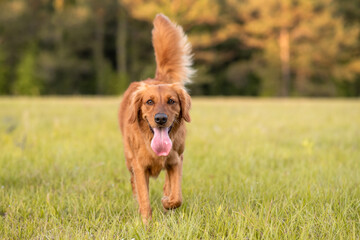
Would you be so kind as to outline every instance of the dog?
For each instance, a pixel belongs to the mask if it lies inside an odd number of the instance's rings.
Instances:
[[[165,182],[163,192],[162,204],[165,210],[179,208],[182,203],[181,181],[182,175],[183,154],[185,146],[186,129],[185,122],[191,122],[189,112],[191,105],[191,99],[185,88],[185,83],[189,82],[194,71],[191,67],[192,63],[191,46],[181,27],[172,22],[164,15],[158,14],[153,21],[152,40],[155,53],[156,71],[154,79],[149,78],[143,81],[131,83],[123,96],[119,111],[119,122],[122,135],[127,168],[130,172],[133,195],[137,199],[141,216],[143,222],[148,223],[151,219],[152,213],[149,198],[149,177],[157,177],[162,169],[166,170]]]

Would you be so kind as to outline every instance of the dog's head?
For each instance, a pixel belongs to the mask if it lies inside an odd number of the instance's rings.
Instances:
[[[175,124],[179,124],[183,120],[190,122],[190,117],[189,112],[191,105],[190,97],[181,84],[166,84],[154,85],[142,83],[138,89],[133,94],[130,108],[132,111],[129,117],[129,122],[134,123],[137,121],[142,121],[149,125],[149,130],[154,134],[151,143],[151,147],[158,156],[167,156],[171,150],[172,144],[169,134],[172,130]]]

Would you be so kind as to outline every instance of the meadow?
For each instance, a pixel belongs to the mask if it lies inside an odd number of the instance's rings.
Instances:
[[[235,98],[194,98],[185,151],[182,188],[184,203],[178,210],[163,212],[161,202],[164,174],[150,181],[150,195],[153,212],[153,221],[147,227],[142,224],[135,201],[132,197],[129,174],[125,165],[121,135],[118,128],[117,113],[120,98],[0,98],[0,239],[360,239],[360,101],[355,99],[257,99]]]

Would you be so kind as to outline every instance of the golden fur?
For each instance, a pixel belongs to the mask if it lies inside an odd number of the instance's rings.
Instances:
[[[191,47],[181,27],[171,22],[165,15],[158,14],[153,22],[154,26],[152,33],[157,66],[155,78],[132,83],[124,94],[119,113],[119,121],[122,134],[127,168],[130,172],[133,194],[137,199],[141,216],[145,223],[151,219],[151,209],[149,199],[149,176],[157,177],[162,169],[166,169],[166,176],[162,204],[165,209],[174,209],[180,206],[182,202],[181,186],[182,166],[186,132],[185,121],[190,122],[189,112],[191,105],[191,99],[184,87],[184,83],[188,82],[193,71],[191,67]],[[154,134],[154,128],[162,128],[170,129],[168,135],[172,142],[172,147],[167,156],[159,156],[155,153],[150,145]],[[154,119],[156,113],[165,113],[168,118],[166,124],[159,126]]]

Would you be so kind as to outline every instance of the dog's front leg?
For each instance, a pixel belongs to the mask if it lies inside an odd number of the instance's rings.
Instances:
[[[163,195],[164,193],[163,197],[169,197],[169,196],[171,192],[170,180],[168,172],[166,172],[165,181],[165,183],[163,189]]]
[[[167,209],[174,209],[180,207],[182,203],[181,183],[182,173],[182,156],[180,156],[180,161],[179,161],[175,164],[167,166],[167,176],[166,181],[169,181],[167,186],[170,186],[170,192],[169,197],[165,195],[162,199],[162,203],[164,208]]]
[[[139,208],[142,219],[142,220],[146,225],[151,219],[151,208],[149,198],[149,173],[144,169],[140,167],[136,168],[134,168],[134,173],[136,190],[137,192],[137,199],[139,204]]]

